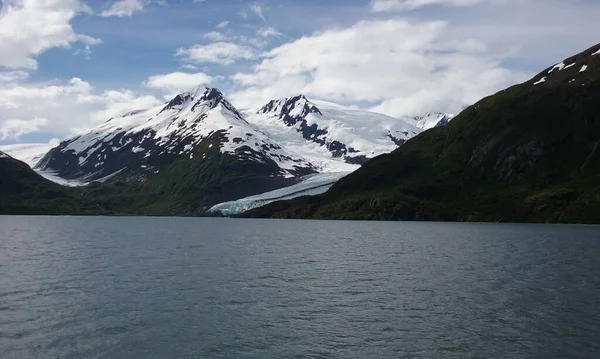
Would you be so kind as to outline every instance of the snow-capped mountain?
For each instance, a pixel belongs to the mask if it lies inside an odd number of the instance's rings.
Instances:
[[[30,162],[37,162],[35,169],[47,178],[57,176],[71,184],[84,184],[94,181],[103,182],[113,180],[145,184],[141,192],[170,199],[168,208],[179,212],[185,202],[185,213],[200,213],[213,205],[296,185],[289,198],[300,194],[315,183],[300,184],[307,175],[319,173],[351,173],[370,158],[392,151],[427,128],[445,124],[452,117],[442,114],[432,114],[412,119],[401,119],[322,101],[311,101],[302,95],[271,101],[258,109],[240,112],[216,89],[201,86],[189,92],[181,93],[168,102],[152,108],[131,111],[122,116],[113,118],[85,132],[65,140],[47,152],[39,162],[34,149],[22,149],[23,157],[27,152]],[[154,200],[148,200],[147,204],[151,206]]]
[[[317,172],[314,166],[304,158],[289,151],[247,122],[239,111],[227,101],[219,90],[212,88],[199,87],[192,91],[177,95],[167,104],[144,110],[134,111],[117,118],[113,118],[87,132],[61,142],[59,146],[49,151],[39,163],[38,168],[55,171],[63,178],[74,179],[97,180],[125,170],[151,174],[156,172],[160,166],[167,164],[181,157],[206,156],[206,153],[198,153],[198,148],[203,147],[214,150],[213,146],[218,146],[221,153],[228,154],[247,161],[261,163],[274,163],[278,169],[273,175],[291,177]]]
[[[305,147],[305,156],[313,159],[313,163],[322,163],[313,154],[341,160],[345,163],[359,165],[378,155],[392,151],[398,146],[421,132],[442,122],[443,117],[446,122],[452,117],[441,114],[405,120],[377,113],[361,110],[323,101],[312,101],[301,95],[271,101],[258,110],[246,112],[246,118],[272,137],[280,140],[286,148]],[[437,121],[433,124],[434,117]]]

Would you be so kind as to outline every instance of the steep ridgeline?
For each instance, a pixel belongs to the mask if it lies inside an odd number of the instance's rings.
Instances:
[[[406,118],[403,120],[423,130],[426,130],[437,127],[443,127],[447,125],[452,119],[455,115],[441,113],[437,112],[430,112],[423,116],[417,116],[413,118]]]
[[[311,101],[302,95],[273,100],[255,112],[247,114],[248,121],[255,124],[286,147],[295,148],[304,146],[303,156],[313,159],[314,163],[327,165],[327,161],[318,159],[325,154],[335,159],[339,159],[348,164],[361,164],[378,155],[392,151],[408,139],[418,134],[428,127],[445,124],[452,116],[441,114],[433,114],[415,119],[399,119],[376,113],[353,109],[339,105],[322,101]]]
[[[410,220],[586,222],[600,224],[600,44],[550,67],[525,83],[514,86],[482,100],[462,112],[445,127],[424,132],[390,154],[377,157],[338,182],[324,195],[274,203],[250,212],[247,216],[268,217]]]
[[[314,172],[312,165],[299,156],[288,152],[247,122],[243,117],[223,96],[218,89],[200,87],[191,92],[179,94],[168,103],[151,109],[130,112],[122,117],[114,118],[87,132],[61,142],[59,146],[49,151],[38,165],[41,169],[54,171],[60,176],[67,179],[82,179],[88,181],[96,180],[122,172],[132,178],[143,180],[156,173],[164,166],[180,158],[185,157],[192,159],[197,155],[199,161],[207,156],[206,152],[197,152],[200,147],[219,148],[221,153],[260,165],[269,164],[274,170],[272,175],[286,177],[306,174]]]

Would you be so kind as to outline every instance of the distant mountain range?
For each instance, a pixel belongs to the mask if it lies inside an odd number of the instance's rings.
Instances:
[[[600,222],[600,58],[600,44],[548,68],[528,81],[481,100],[453,119],[450,115],[432,113],[422,117],[396,119],[387,116],[296,96],[272,101],[254,110],[238,111],[217,89],[201,87],[179,95],[163,105],[150,109],[138,110],[110,120],[84,133],[67,139],[41,156],[42,147],[13,146],[0,148],[0,213],[60,214],[189,215],[212,215],[216,209],[229,213],[249,209],[245,217],[289,218],[549,222]],[[88,182],[88,186],[66,187],[49,181],[15,158],[16,154],[31,162],[37,161],[36,170],[47,176],[59,176],[61,180]],[[317,195],[292,198],[304,194]]]
[[[132,188],[127,194],[137,204],[133,213],[199,215],[212,205],[274,190],[296,184],[308,175],[332,172],[352,172],[369,159],[392,150],[430,127],[442,126],[451,119],[452,115],[433,113],[414,118],[397,118],[320,101],[310,101],[304,95],[274,100],[254,110],[238,111],[218,89],[201,86],[176,96],[165,104],[152,108],[131,111],[63,141],[57,147],[19,145],[3,146],[4,150],[26,161],[46,178],[62,184],[97,182],[92,188],[101,197],[115,195],[126,185]],[[98,199],[99,206],[106,212],[131,213],[125,203],[108,204]],[[80,190],[89,194],[90,188]]]
[[[550,67],[523,84],[514,86],[482,100],[462,112],[445,127],[431,129],[409,140],[397,150],[370,160],[360,169],[338,181],[323,195],[276,202],[246,213],[248,217],[288,218],[481,221],[548,222],[577,222],[600,223],[600,44]]]

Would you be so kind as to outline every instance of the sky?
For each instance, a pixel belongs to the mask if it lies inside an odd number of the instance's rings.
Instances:
[[[238,109],[258,108],[270,100],[299,94],[396,116],[415,116],[431,111],[458,113],[467,106],[506,87],[527,80],[544,69],[600,42],[600,0],[163,0],[1,0],[0,21],[0,144],[57,141],[126,112],[158,105],[177,94],[202,84],[219,88]]]

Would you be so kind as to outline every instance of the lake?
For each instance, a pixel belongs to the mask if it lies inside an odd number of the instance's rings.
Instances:
[[[428,223],[405,223],[168,218],[48,217],[0,216],[0,358],[440,358],[600,358],[600,227],[590,226]]]

